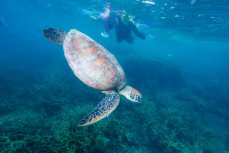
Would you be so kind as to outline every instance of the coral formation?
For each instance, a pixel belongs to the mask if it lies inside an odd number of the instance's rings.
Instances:
[[[123,98],[117,110],[108,117],[97,123],[86,127],[78,127],[77,124],[80,119],[94,108],[99,100],[103,97],[102,93],[92,90],[84,85],[80,82],[74,81],[75,77],[68,74],[70,72],[61,71],[57,68],[51,68],[43,77],[38,84],[34,84],[34,88],[29,90],[18,86],[19,92],[14,95],[12,100],[1,97],[2,101],[0,108],[9,108],[10,111],[0,112],[0,152],[4,153],[13,152],[51,152],[59,153],[66,152],[117,153],[121,152],[148,153],[194,153],[220,153],[228,151],[229,149],[226,145],[228,133],[220,131],[221,121],[216,117],[208,112],[208,101],[188,88],[170,86],[160,86],[157,77],[151,78],[152,73],[139,76],[145,79],[153,79],[146,82],[138,82],[144,84],[141,88],[144,98],[143,103],[138,105],[131,103]],[[177,80],[182,80],[180,73]],[[157,88],[151,84],[159,84]],[[170,68],[168,65],[165,71]],[[134,77],[129,79],[133,81]]]

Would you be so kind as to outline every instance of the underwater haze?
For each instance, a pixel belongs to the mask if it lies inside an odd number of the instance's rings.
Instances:
[[[109,1],[97,0],[1,0],[0,5],[0,134],[0,153],[7,153],[102,153],[229,153],[229,8],[229,0],[113,0]],[[115,56],[125,72],[127,83],[140,91],[143,97],[142,103],[133,103],[121,96],[120,104],[109,116],[98,122],[88,126],[78,127],[78,122],[86,115],[91,112],[104,97],[103,93],[86,85],[77,78],[70,68],[64,56],[63,47],[48,40],[43,36],[43,28],[53,27],[65,30],[76,29],[86,34],[106,48]],[[137,36],[131,45],[126,42],[118,43],[115,37],[115,29],[111,30],[111,38],[102,37],[101,33],[106,30],[102,23],[93,19],[107,8],[108,2],[113,10],[123,10],[134,18],[134,22],[139,30],[147,34],[146,40],[141,40]]]

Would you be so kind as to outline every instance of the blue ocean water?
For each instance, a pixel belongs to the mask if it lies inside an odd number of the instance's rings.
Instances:
[[[185,0],[164,1],[138,0],[134,1],[128,0],[114,0],[110,1],[100,0],[83,1],[69,0],[65,1],[61,0],[1,0],[0,5],[0,99],[0,152],[112,152],[118,152],[186,153],[229,153],[229,135],[228,131],[229,127],[229,59],[229,0]],[[86,127],[77,127],[78,122],[97,105],[104,95],[100,92],[89,87],[76,78],[65,59],[62,46],[51,42],[44,38],[42,30],[48,27],[60,28],[66,31],[74,28],[86,34],[109,50],[117,59],[124,69],[128,84],[141,91],[144,101],[140,104],[131,103],[123,97],[117,109],[110,115],[99,122]],[[101,37],[101,32],[105,31],[103,24],[92,19],[102,13],[109,2],[112,10],[124,10],[130,15],[135,17],[134,21],[140,30],[148,34],[146,40],[142,40],[136,37],[132,45],[125,42],[117,43],[114,30],[112,30],[112,38]]]

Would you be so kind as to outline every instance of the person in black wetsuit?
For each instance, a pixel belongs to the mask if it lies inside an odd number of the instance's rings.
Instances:
[[[119,43],[123,41],[124,40],[129,43],[132,43],[134,41],[134,37],[133,33],[138,37],[144,40],[145,40],[146,36],[147,35],[143,33],[138,30],[135,24],[131,21],[130,22],[130,17],[128,15],[124,14],[117,16],[116,27],[115,26],[116,34],[116,39],[118,43],[119,41]]]
[[[106,30],[106,34],[102,33],[103,36],[107,37],[111,37],[110,30],[114,28],[115,28],[116,39],[118,43],[122,42],[124,40],[129,43],[133,43],[135,37],[134,37],[133,33],[138,37],[144,40],[146,39],[146,34],[143,33],[139,31],[134,23],[130,20],[130,16],[125,13],[125,11],[119,12],[121,11],[111,11],[110,8],[110,4],[106,9],[104,13],[101,13],[101,14],[98,19],[102,19],[104,25]]]

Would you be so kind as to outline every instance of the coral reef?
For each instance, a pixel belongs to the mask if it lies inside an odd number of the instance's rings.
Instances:
[[[165,66],[165,70],[159,70],[162,66],[159,61],[158,69],[153,72],[149,69],[149,73],[133,77],[129,76],[130,80],[134,85],[135,77],[144,78],[139,82],[141,91],[144,96],[144,100],[142,104],[134,104],[122,97],[120,105],[110,116],[95,124],[85,127],[78,127],[77,124],[80,119],[92,110],[103,97],[102,93],[89,88],[76,79],[74,75],[69,75],[69,72],[62,71],[58,68],[50,68],[43,76],[39,82],[28,89],[27,86],[16,87],[18,92],[13,95],[11,100],[5,94],[1,99],[0,109],[5,111],[0,112],[0,152],[5,153],[12,152],[41,152],[58,153],[67,152],[114,153],[126,152],[133,153],[216,153],[221,153],[229,150],[227,145],[229,133],[225,130],[221,131],[223,126],[227,130],[228,125],[224,117],[220,119],[209,111],[208,101],[188,88],[183,87],[184,83],[179,72],[172,72],[174,69],[168,72],[169,66]],[[162,85],[158,79],[164,75],[161,74],[152,78],[152,75],[159,72],[169,74],[178,73],[177,81],[181,83],[179,86],[173,85],[169,77],[163,77],[172,84],[166,86]],[[130,71],[129,74],[133,69],[129,66]],[[150,65],[155,67],[154,62]],[[159,85],[156,87],[152,84]],[[150,80],[144,83],[148,79]]]

